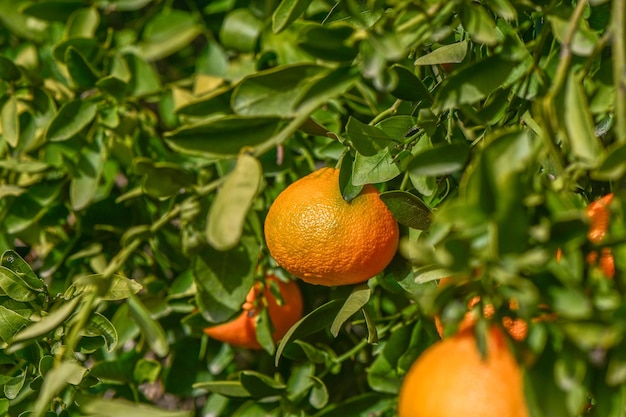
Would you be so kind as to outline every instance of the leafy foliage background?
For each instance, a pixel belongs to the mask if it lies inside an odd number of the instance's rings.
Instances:
[[[623,416],[625,405],[624,216],[623,183],[626,170],[625,7],[622,1],[427,0],[257,1],[46,0],[42,1],[0,0],[0,245],[3,249],[0,271],[1,414],[18,416],[338,416],[367,415],[394,416],[401,378],[421,351],[438,339],[431,317],[439,313],[450,333],[463,316],[467,300],[476,294],[496,307],[496,317],[517,316],[531,322],[528,340],[512,345],[525,369],[527,398],[533,416]],[[324,288],[302,284],[308,314],[277,347],[269,341],[270,323],[261,315],[259,338],[264,341],[264,352],[241,351],[202,336],[202,328],[236,315],[252,282],[270,272],[283,276],[263,245],[262,220],[274,197],[290,183],[322,165],[340,166],[342,191],[347,200],[358,194],[362,185],[373,182],[402,226],[401,251],[384,273],[357,287]],[[608,280],[586,256],[600,249],[587,240],[586,204],[609,192],[616,193],[608,237],[603,243],[615,254],[616,276]],[[458,285],[437,291],[436,278],[458,276]],[[538,322],[532,318],[554,313],[558,319]],[[509,299],[516,299],[520,308],[510,312]]]

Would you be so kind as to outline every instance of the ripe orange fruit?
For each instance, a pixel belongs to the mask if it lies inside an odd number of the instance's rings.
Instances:
[[[339,189],[338,170],[331,168],[322,168],[296,181],[279,194],[269,209],[265,222],[265,237],[269,251],[279,265],[292,274],[311,284],[334,286],[363,282],[379,273],[389,264],[397,249],[399,237],[399,229],[396,220],[380,198],[377,189],[371,185],[365,185],[361,193],[349,203],[344,200]]]
[[[614,195],[610,193],[591,203],[587,206],[586,213],[590,221],[590,227],[587,236],[590,242],[594,244],[600,244],[604,238],[608,230],[610,218],[610,212],[609,207]],[[613,278],[615,274],[614,258],[610,248],[603,248],[599,254],[595,251],[590,252],[586,260],[591,265],[598,265],[603,273],[609,278]]]
[[[503,317],[502,322],[504,327],[512,338],[518,341],[524,341],[528,334],[528,325],[526,321],[522,319],[514,319],[510,317]],[[464,317],[459,324],[458,333],[473,326],[477,322],[476,312],[472,310],[466,313]],[[483,307],[483,316],[488,319],[492,318],[495,313],[494,305],[488,304]],[[444,330],[439,316],[435,316],[435,325],[440,337],[444,338]],[[471,310],[474,306],[480,302],[480,297],[476,296],[471,298],[468,304],[468,309]],[[451,282],[451,278],[442,278],[439,282],[439,287],[447,285]],[[518,308],[514,300],[511,300],[509,304],[512,311]]]
[[[414,363],[405,377],[400,390],[398,417],[528,417],[528,412],[523,393],[522,376],[519,366],[507,345],[505,336],[499,328],[494,326],[486,333],[486,358],[482,357],[472,328],[468,328],[451,337],[435,343],[426,350]]]
[[[267,276],[265,288],[258,282],[247,295],[246,300],[242,307],[242,313],[232,320],[218,325],[205,328],[204,333],[217,340],[236,346],[252,349],[258,349],[262,348],[257,340],[256,333],[257,318],[262,308],[266,307],[274,329],[272,336],[274,342],[279,341],[296,322],[303,316],[303,303],[301,291],[295,281],[284,282],[273,276]],[[281,306],[269,289],[271,281],[277,282],[281,296],[284,302]]]

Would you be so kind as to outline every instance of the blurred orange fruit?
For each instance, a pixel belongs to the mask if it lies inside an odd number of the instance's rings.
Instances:
[[[594,244],[600,244],[604,239],[608,230],[610,218],[610,212],[609,207],[614,195],[610,193],[591,203],[587,206],[586,213],[589,218],[590,226],[587,236],[590,242]],[[614,258],[610,248],[606,247],[601,249],[600,254],[596,251],[590,252],[586,259],[589,264],[593,266],[598,265],[603,273],[609,278],[613,278],[615,274],[615,269]]]
[[[507,345],[505,336],[498,327],[492,326],[486,334],[486,357],[482,357],[477,345],[477,341],[472,327],[467,328],[451,337],[435,343],[423,352],[411,367],[402,384],[399,396],[399,404],[398,417],[529,417],[523,392],[522,375],[518,364]]]
[[[380,197],[377,189],[371,185],[365,185],[361,193],[350,202],[344,200],[339,188],[339,171],[332,168],[322,168],[294,182],[278,195],[270,208],[265,221],[265,237],[269,251],[279,265],[292,274],[311,284],[334,286],[363,282],[381,272],[390,262],[397,250],[399,235],[398,224]]]
[[[204,333],[217,340],[235,346],[256,349],[262,348],[257,339],[256,333],[257,319],[262,308],[267,308],[273,327],[272,339],[276,342],[280,340],[295,323],[303,316],[303,301],[301,291],[295,281],[284,282],[273,276],[267,276],[265,288],[258,281],[247,295],[246,300],[242,307],[243,311],[235,319],[218,325],[205,328]],[[271,281],[277,283],[283,303],[280,305],[270,290]]]
[[[528,325],[526,321],[522,319],[516,319],[509,317],[503,317],[502,322],[504,327],[509,335],[519,342],[525,340],[528,334]],[[478,318],[475,311],[470,310],[480,302],[480,296],[473,296],[468,303],[468,311],[459,324],[458,328],[458,332],[462,331],[475,325]],[[495,313],[494,305],[488,304],[483,307],[483,317],[489,319],[493,317]],[[444,330],[439,316],[435,316],[435,325],[440,337],[444,338]],[[443,278],[438,282],[440,287],[451,283],[452,278]],[[515,300],[510,300],[509,306],[512,311],[518,308]]]

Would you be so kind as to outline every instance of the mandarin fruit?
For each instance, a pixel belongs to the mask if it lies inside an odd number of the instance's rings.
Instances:
[[[414,363],[405,377],[400,390],[398,417],[529,417],[523,391],[522,375],[518,364],[508,347],[505,335],[498,327],[492,326],[486,334],[486,357],[483,358],[478,348],[473,328],[467,328],[451,337],[435,343],[423,352]]]
[[[271,206],[267,215],[264,228],[266,241],[269,251],[279,265],[292,274],[311,284],[330,286],[353,284],[365,281],[381,272],[390,262],[397,250],[399,237],[398,224],[380,197],[377,189],[371,185],[365,185],[361,193],[350,202],[345,201],[339,189],[339,171],[332,168],[322,168],[294,182],[279,194]]]
[[[235,346],[256,349],[262,348],[257,339],[256,334],[257,319],[261,308],[267,308],[273,327],[272,339],[276,342],[280,340],[295,323],[303,316],[303,301],[300,289],[295,281],[284,282],[273,276],[267,276],[265,290],[261,283],[257,283],[247,295],[246,302],[242,305],[243,310],[235,319],[218,325],[205,328],[203,332],[215,339]],[[276,282],[283,301],[280,305],[269,289],[271,280]]]

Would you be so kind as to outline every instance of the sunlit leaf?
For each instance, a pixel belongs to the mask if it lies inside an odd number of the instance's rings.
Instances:
[[[217,195],[208,214],[206,234],[208,242],[218,250],[226,250],[234,248],[239,242],[247,214],[259,189],[262,177],[262,166],[255,157],[243,152],[239,157],[233,171],[229,174]]]

